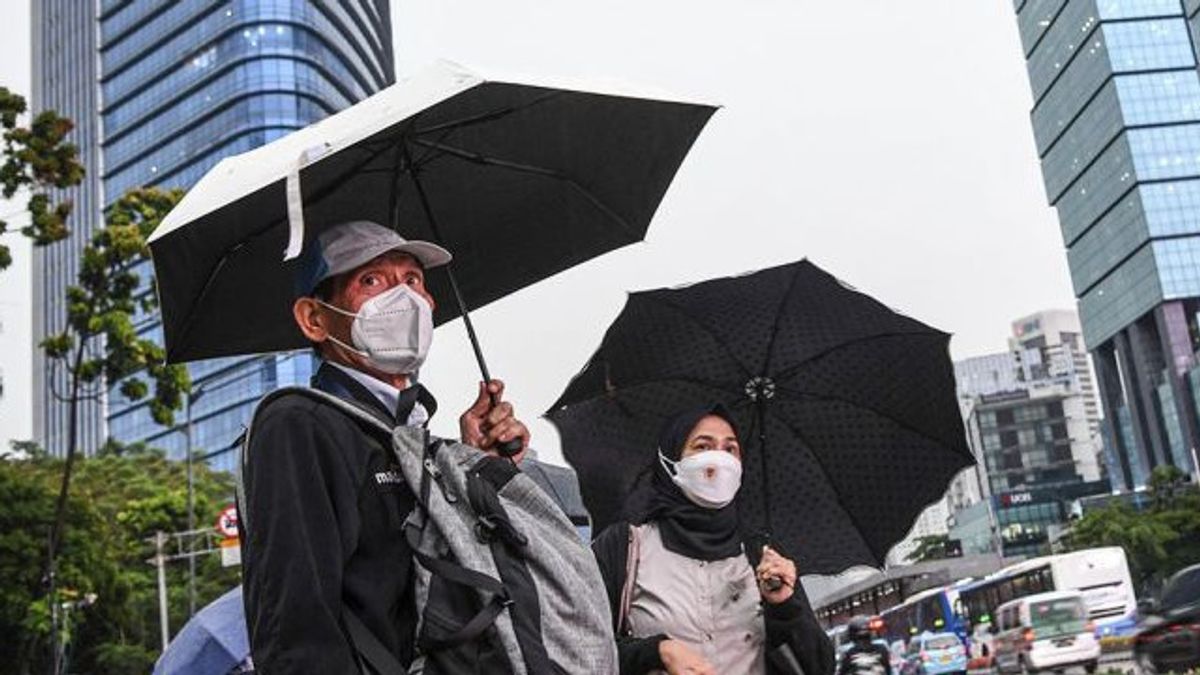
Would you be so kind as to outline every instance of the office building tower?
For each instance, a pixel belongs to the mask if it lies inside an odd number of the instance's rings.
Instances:
[[[86,115],[89,109],[98,126],[85,191],[100,196],[96,204],[109,204],[130,189],[145,185],[187,189],[222,158],[256,148],[359,101],[395,81],[389,8],[387,0],[175,0],[102,0],[98,3],[36,0],[34,30],[47,45],[70,45],[91,40],[91,48],[73,49],[65,67],[72,70],[72,82],[54,81],[45,68],[34,77],[65,96],[87,91],[93,99],[78,108],[60,109],[66,115]],[[192,364],[193,395],[176,428],[161,428],[151,418],[146,403],[127,401],[113,382],[85,422],[85,451],[92,451],[108,436],[125,443],[144,442],[178,456],[188,444],[185,421],[191,418],[191,447],[212,452],[227,446],[239,433],[259,396],[277,386],[306,383],[312,369],[312,356],[299,353],[220,359]],[[88,235],[87,226],[75,229],[69,248],[42,253],[40,257],[60,254],[62,261],[42,262],[34,277],[41,298],[35,308],[49,321],[61,316],[62,290],[74,280],[73,262]],[[64,425],[65,407],[44,396],[45,416],[39,432],[51,448]],[[161,339],[161,327],[156,315],[137,316],[138,333]],[[52,8],[74,17],[70,23],[36,20]],[[50,373],[43,367],[39,378],[48,382]]]
[[[1093,356],[1105,420],[1103,434],[1112,452],[1115,484],[1124,490],[1144,486],[1154,466],[1175,465],[1191,475],[1196,472],[1194,448],[1200,445],[1200,415],[1196,405],[1200,388],[1200,326],[1196,323],[1200,305],[1200,83],[1195,46],[1200,2],[1173,0],[1015,0],[1019,30],[1033,96],[1032,125],[1048,199],[1057,211],[1082,325],[1082,337]]]
[[[33,324],[32,365],[34,439],[50,453],[65,453],[68,435],[68,407],[60,398],[69,392],[69,378],[62,368],[45,359],[38,345],[45,337],[62,332],[66,323],[66,288],[76,282],[81,254],[101,216],[102,206],[99,177],[101,168],[96,11],[95,3],[72,0],[36,0],[31,7],[32,84],[30,102],[31,111],[53,110],[75,123],[68,140],[77,146],[86,175],[82,184],[67,191],[58,191],[53,198],[72,200],[73,208],[67,223],[73,235],[65,241],[33,249]],[[91,451],[104,442],[104,401],[89,398],[80,402],[78,410],[78,445]]]

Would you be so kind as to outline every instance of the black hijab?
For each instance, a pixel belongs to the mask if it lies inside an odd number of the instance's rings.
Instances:
[[[665,548],[673,552],[697,560],[714,561],[742,554],[742,544],[738,525],[737,500],[719,509],[703,508],[688,499],[659,460],[656,453],[652,464],[645,509],[633,518],[635,523],[657,522]],[[712,414],[726,420],[737,434],[737,428],[732,416],[723,405],[717,404],[682,412],[667,422],[660,436],[659,448],[665,457],[674,461],[679,461],[686,440],[701,419]]]

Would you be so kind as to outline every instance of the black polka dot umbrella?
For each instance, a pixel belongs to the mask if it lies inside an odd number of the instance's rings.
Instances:
[[[906,535],[921,510],[941,497],[955,474],[974,463],[959,413],[947,334],[896,312],[844,284],[806,260],[738,277],[713,280],[682,288],[633,292],[592,358],[547,414],[562,436],[564,455],[577,471],[596,533],[635,509],[642,492],[636,487],[655,457],[658,434],[665,420],[675,412],[721,401],[735,413],[745,449],[743,486],[737,501],[747,537],[768,536],[795,558],[802,573],[834,574],[856,564],[881,566],[889,549]]]

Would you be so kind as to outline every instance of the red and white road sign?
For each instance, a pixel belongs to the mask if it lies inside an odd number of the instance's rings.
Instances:
[[[234,538],[238,536],[238,519],[235,505],[231,504],[221,511],[216,521],[215,527],[218,533],[227,538]]]

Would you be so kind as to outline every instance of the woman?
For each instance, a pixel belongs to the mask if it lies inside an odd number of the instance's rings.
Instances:
[[[831,675],[834,663],[832,646],[815,619],[798,582],[794,563],[769,546],[744,546],[738,522],[736,496],[740,487],[742,451],[731,414],[720,404],[679,414],[664,428],[648,488],[647,505],[625,522],[608,527],[593,543],[613,612],[622,675],[665,671],[671,675],[792,673]]]

